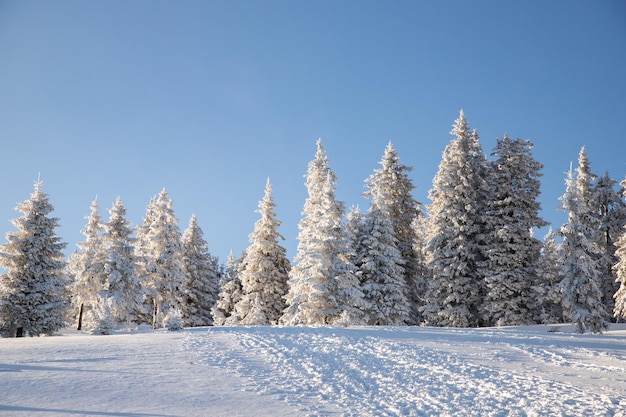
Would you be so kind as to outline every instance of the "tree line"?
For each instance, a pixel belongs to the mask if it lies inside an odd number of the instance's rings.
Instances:
[[[50,334],[71,323],[96,333],[110,333],[117,325],[147,323],[154,328],[217,325],[420,325],[468,327],[574,322],[579,332],[603,332],[610,321],[626,317],[626,179],[616,191],[617,182],[606,174],[600,177],[593,174],[584,147],[579,153],[577,169],[570,169],[560,207],[568,216],[567,222],[539,241],[533,231],[548,225],[539,215],[540,176],[543,165],[533,158],[531,141],[502,136],[487,159],[478,136],[461,112],[453,126],[451,142],[446,146],[425,207],[412,197],[411,167],[401,164],[394,146],[389,142],[378,167],[367,179],[365,196],[371,201],[366,214],[353,207],[349,210],[335,196],[337,180],[320,139],[307,171],[305,184],[308,192],[300,220],[296,255],[291,263],[283,246],[269,178],[248,247],[238,259],[232,253],[224,266],[211,254],[194,214],[181,234],[170,197],[164,189],[149,202],[143,222],[135,228],[126,220],[126,209],[119,197],[109,210],[109,221],[102,220],[97,199],[93,202],[83,231],[84,240],[67,260],[62,253],[65,245],[54,232],[59,220],[48,215],[54,210],[39,180],[31,197],[17,206],[23,216],[12,221],[17,231],[7,233],[7,242],[0,247],[0,265],[8,271],[0,275],[0,331],[4,337]]]

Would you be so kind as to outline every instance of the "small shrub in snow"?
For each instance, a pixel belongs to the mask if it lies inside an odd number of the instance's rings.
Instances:
[[[113,300],[108,297],[104,298],[100,298],[94,310],[95,321],[95,326],[91,333],[98,335],[109,335],[116,329],[116,325],[113,313]]]
[[[164,319],[164,326],[170,331],[177,331],[183,329],[182,322],[182,314],[180,309],[172,309],[167,314]]]

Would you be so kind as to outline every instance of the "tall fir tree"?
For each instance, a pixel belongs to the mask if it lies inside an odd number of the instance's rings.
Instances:
[[[42,182],[38,180],[29,200],[19,203],[16,209],[24,214],[11,222],[18,231],[6,233],[7,243],[0,247],[0,265],[8,271],[0,276],[0,331],[5,337],[38,336],[44,334],[51,334],[65,326],[67,322],[66,316],[70,305],[68,286],[70,282],[64,271],[66,265],[62,251],[67,245],[54,233],[60,219],[48,216],[54,209],[46,193],[42,192]]]
[[[606,308],[607,312],[612,313],[615,307],[615,301],[613,297],[619,287],[615,266],[619,261],[616,253],[617,249],[617,242],[626,225],[626,205],[622,197],[624,189],[615,190],[616,181],[607,174],[598,178],[594,188],[594,200],[597,213],[599,217],[599,225],[597,237],[597,248],[600,253],[599,259],[601,271],[600,281],[603,295],[602,303]]]
[[[262,216],[255,224],[254,230],[250,235],[250,244],[241,263],[241,268],[238,274],[242,287],[242,297],[235,306],[236,316],[240,318],[240,325],[268,325],[277,324],[286,306],[284,299],[287,292],[287,284],[289,271],[291,267],[290,263],[286,256],[286,251],[278,242],[285,239],[278,231],[281,222],[277,220],[270,179],[266,182],[264,198],[259,202],[258,213]]]
[[[626,319],[626,226],[623,226],[621,235],[616,243],[616,250],[615,254],[617,258],[617,262],[614,267],[616,275],[616,280],[619,286],[619,287],[613,297],[614,299],[614,303],[613,314],[616,319]],[[621,184],[624,197],[626,197],[626,178],[621,183]]]
[[[140,284],[140,278],[138,272],[138,262],[135,252],[135,238],[132,236],[134,232],[131,222],[126,219],[127,212],[122,200],[118,197],[109,210],[109,219],[105,226],[102,242],[105,255],[104,266],[104,272],[106,276],[106,294],[100,298],[108,304],[103,311],[110,312],[115,323],[130,323],[138,320],[138,313],[140,309],[143,295]]]
[[[240,280],[237,273],[241,259],[237,259],[231,251],[228,258],[227,263],[223,271],[220,275],[219,290],[217,301],[211,310],[214,325],[238,324],[237,316],[233,316],[234,310],[234,306],[238,303],[242,296],[242,288]]]
[[[533,323],[536,315],[534,311],[537,307],[532,290],[537,280],[537,270],[541,249],[541,242],[533,236],[533,230],[548,224],[539,217],[540,204],[537,200],[540,193],[540,171],[543,166],[532,157],[532,143],[527,140],[512,140],[505,134],[502,139],[498,139],[492,155],[497,158],[491,163],[489,181],[493,188],[493,199],[488,200],[485,218],[488,234],[485,266],[483,272],[487,288],[487,293],[483,311],[484,318],[487,324],[496,325],[516,325]]]
[[[405,262],[398,247],[398,243],[390,213],[374,205],[366,217],[363,228],[362,239],[358,245],[357,262],[360,272],[361,285],[367,307],[366,314],[368,325],[388,325],[397,326],[411,324],[411,304],[403,266]]]
[[[320,251],[321,256],[326,260],[328,268],[328,274],[332,279],[332,292],[337,305],[336,311],[327,319],[327,323],[345,326],[354,325],[362,325],[366,323],[364,313],[366,304],[362,290],[357,267],[354,262],[357,256],[354,245],[354,237],[348,225],[344,220],[345,216],[345,207],[343,203],[336,200],[335,190],[336,186],[333,175],[328,175],[323,190],[324,197],[322,201],[325,221],[323,225],[325,239],[321,242]]]
[[[143,224],[138,230],[138,242],[137,246],[143,282],[142,286],[146,292],[148,303],[151,307],[152,313],[148,312],[154,328],[160,328],[165,326],[165,319],[168,313],[176,313],[180,308],[182,290],[185,280],[185,274],[182,259],[181,235],[175,215],[172,202],[169,198],[167,191],[163,189],[158,196],[152,199],[147,208]]]
[[[563,305],[560,284],[560,262],[558,250],[558,246],[556,240],[557,234],[550,228],[544,239],[538,265],[537,279],[533,287],[533,293],[535,301],[535,321],[546,324],[557,323],[563,322]]]
[[[460,327],[474,327],[483,324],[480,314],[486,291],[483,279],[478,270],[485,259],[483,244],[485,231],[484,218],[486,194],[485,175],[485,158],[476,133],[471,131],[462,110],[459,117],[455,122],[451,134],[456,137],[445,148],[438,171],[433,181],[433,187],[429,192],[429,197],[432,203],[428,206],[427,244],[425,250],[429,276],[424,305],[421,309],[426,323],[430,325]]]
[[[421,321],[419,310],[424,289],[419,285],[423,281],[424,269],[424,263],[421,252],[416,251],[415,243],[423,237],[418,237],[414,224],[421,215],[421,204],[413,198],[412,193],[414,186],[409,176],[412,167],[401,164],[395,147],[389,142],[380,162],[381,167],[375,171],[366,181],[367,191],[363,194],[371,200],[372,209],[389,213],[397,243],[397,247],[403,260],[403,274],[411,304],[411,315],[410,322],[415,325]]]
[[[156,202],[157,196],[153,196],[147,205],[145,215],[142,220],[142,223],[137,225],[136,229],[135,248],[135,254],[137,261],[137,273],[141,282],[142,294],[142,302],[137,311],[138,321],[141,323],[149,323],[153,325],[155,308],[154,303],[154,298],[156,294],[156,288],[150,283],[151,279],[150,274],[147,269],[147,267],[153,256],[151,248],[151,225],[156,221],[157,215]]]
[[[286,297],[287,307],[280,322],[291,325],[330,324],[339,312],[339,302],[336,297],[335,267],[332,260],[335,255],[331,235],[336,223],[329,212],[329,208],[335,208],[337,203],[333,201],[336,176],[328,166],[329,160],[325,153],[321,140],[318,140],[315,158],[309,163],[305,182],[308,192],[299,226],[297,253],[289,277],[289,290]]]
[[[566,317],[574,323],[578,332],[583,333],[588,330],[594,333],[600,333],[608,327],[605,308],[601,303],[602,297],[600,282],[600,267],[594,242],[596,231],[590,228],[589,220],[592,216],[585,200],[586,196],[586,189],[580,186],[580,176],[585,183],[585,177],[579,169],[578,179],[574,177],[573,172],[570,168],[566,182],[566,192],[561,198],[562,202],[560,208],[568,213],[568,222],[560,228],[560,234],[563,239],[559,247],[559,257],[562,263],[560,273],[561,280],[560,285],[563,296],[563,306]]]
[[[97,198],[90,205],[90,214],[86,217],[87,223],[81,232],[85,236],[85,240],[77,244],[78,248],[69,258],[67,268],[69,276],[73,279],[73,303],[75,308],[77,320],[77,329],[81,330],[83,326],[92,327],[94,323],[95,308],[101,295],[106,290],[106,276],[104,272],[104,253],[102,239],[104,228],[104,223],[99,211],[99,204]]]
[[[181,307],[183,324],[187,326],[206,326],[214,324],[211,309],[216,303],[219,291],[219,271],[217,258],[209,253],[208,244],[203,238],[203,232],[197,222],[195,213],[190,219],[189,224],[182,236],[182,260],[186,276],[186,280],[183,288],[182,303]]]

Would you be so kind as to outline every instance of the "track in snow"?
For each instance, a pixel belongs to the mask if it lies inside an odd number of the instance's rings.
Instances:
[[[303,415],[372,416],[421,416],[425,415],[528,416],[625,416],[626,400],[622,393],[626,382],[626,357],[624,340],[601,336],[527,333],[495,329],[370,328],[284,327],[217,327],[203,333],[192,331],[186,335],[182,345],[199,363],[232,371],[245,380],[245,389],[281,400],[299,408]],[[596,349],[599,340],[609,344]]]

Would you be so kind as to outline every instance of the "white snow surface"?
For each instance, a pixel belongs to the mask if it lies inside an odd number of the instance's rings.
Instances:
[[[626,325],[620,324],[601,335],[575,334],[570,325],[474,329],[414,327],[220,327],[187,329],[176,332],[138,330],[118,332],[109,336],[95,336],[67,330],[57,336],[0,340],[0,416],[256,416],[626,416]]]

